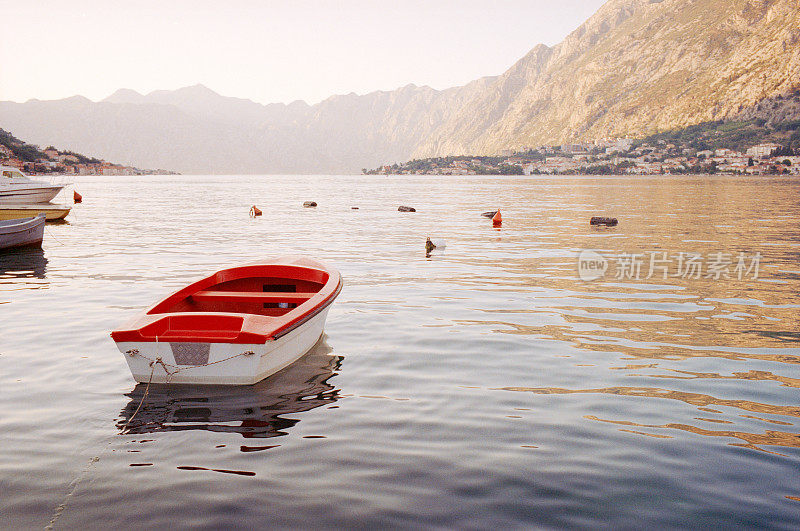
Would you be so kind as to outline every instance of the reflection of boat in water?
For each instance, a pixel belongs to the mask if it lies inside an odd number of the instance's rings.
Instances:
[[[285,435],[284,431],[300,421],[286,416],[331,404],[338,399],[339,390],[327,382],[340,368],[342,357],[330,355],[331,350],[323,338],[308,353],[286,368],[252,386],[151,384],[145,397],[146,384],[139,384],[128,395],[131,399],[121,413],[117,427],[121,433],[141,434],[170,431],[199,430],[240,433],[244,438],[267,438]]]
[[[11,249],[0,254],[0,284],[6,279],[14,279],[35,278],[42,279],[46,278],[46,269],[48,261],[42,249],[37,247]]]

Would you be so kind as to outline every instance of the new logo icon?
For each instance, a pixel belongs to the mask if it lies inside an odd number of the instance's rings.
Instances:
[[[595,251],[591,250],[584,250],[579,253],[578,260],[578,273],[580,278],[585,281],[589,281],[596,280],[603,277],[608,268],[608,261],[601,255]]]

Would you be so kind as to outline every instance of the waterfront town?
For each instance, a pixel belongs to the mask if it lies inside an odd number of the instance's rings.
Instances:
[[[135,167],[116,164],[70,151],[60,150],[50,146],[42,150],[38,145],[25,143],[4,130],[0,129],[0,165],[15,167],[29,174],[90,175],[110,175],[115,176],[126,175],[175,174],[164,169],[148,170],[140,169]]]
[[[779,174],[800,175],[800,153],[777,143],[760,143],[741,150],[725,148],[699,149],[661,139],[650,142],[640,142],[627,138],[608,138],[589,144],[580,143],[532,148],[523,148],[516,152],[506,151],[496,156],[460,156],[413,160],[402,164],[385,165],[373,170],[362,170],[366,174],[481,175],[486,174],[531,175],[609,175],[713,174],[736,175],[774,175]]]
[[[625,175],[711,174],[730,175],[800,175],[800,149],[775,142],[766,142],[739,149],[716,147],[699,150],[696,142],[671,142],[662,138],[642,141],[628,138],[606,138],[590,143],[576,143],[534,148],[524,147],[517,151],[507,150],[493,156],[454,156],[412,160],[404,163],[385,165],[373,170],[362,169],[362,173],[372,175]],[[38,145],[25,143],[0,128],[0,165],[17,167],[29,174],[93,175],[119,176],[126,175],[176,174],[172,171],[161,169],[142,169],[110,162],[49,146],[42,150]]]

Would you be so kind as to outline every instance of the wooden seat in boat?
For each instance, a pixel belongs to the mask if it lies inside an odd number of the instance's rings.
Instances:
[[[296,292],[250,292],[228,291],[202,290],[191,295],[192,299],[197,302],[249,302],[272,303],[295,303],[299,304],[305,302],[318,293]]]

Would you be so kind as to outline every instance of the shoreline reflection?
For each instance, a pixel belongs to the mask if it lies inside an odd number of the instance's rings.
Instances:
[[[605,394],[623,397],[650,398],[676,400],[695,406],[702,411],[722,413],[718,410],[704,407],[710,405],[733,408],[738,410],[771,415],[778,415],[800,418],[800,408],[792,405],[774,405],[745,400],[722,399],[709,395],[657,388],[641,387],[618,387],[583,389],[511,387],[492,388],[496,390],[550,395],[591,394]],[[762,446],[776,446],[788,448],[800,448],[800,433],[772,430],[766,430],[762,433],[756,433],[739,430],[712,430],[690,424],[676,422],[661,424],[648,424],[625,420],[604,419],[593,415],[583,415],[585,419],[624,426],[660,429],[676,429],[700,435],[740,439],[743,443],[728,443],[732,446],[739,446],[778,455],[785,455],[762,448]],[[749,415],[739,414],[739,417],[757,420],[767,423],[793,427],[793,423]],[[693,417],[694,420],[719,424],[734,424],[733,421],[701,417]],[[622,431],[659,438],[673,438],[670,436],[622,429]]]
[[[258,383],[250,386],[209,386],[152,384],[146,394],[147,384],[139,384],[127,395],[131,400],[121,412],[116,425],[120,435],[195,430],[241,434],[243,438],[269,438],[287,435],[287,430],[300,421],[286,416],[333,404],[340,398],[340,390],[327,381],[340,371],[343,356],[330,355],[331,351],[324,338],[306,354],[290,366]],[[242,447],[242,451],[253,451],[252,447]]]

